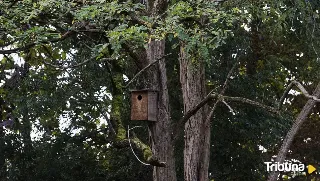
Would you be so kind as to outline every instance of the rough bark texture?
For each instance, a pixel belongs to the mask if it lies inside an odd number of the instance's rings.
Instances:
[[[185,136],[184,159],[184,179],[187,181],[207,181],[208,179],[209,156],[210,150],[209,144],[210,142],[210,121],[206,122],[206,118],[208,111],[207,106],[204,106],[194,115],[186,122],[185,127]],[[184,112],[188,111],[198,104],[200,101],[204,99],[206,95],[205,86],[205,80],[204,67],[203,62],[199,59],[192,61],[185,51],[183,46],[181,46],[180,53],[180,79],[182,88],[183,96]]]
[[[315,105],[316,103],[316,101],[312,99],[309,99],[305,105],[302,110],[299,114],[291,128],[287,134],[284,140],[279,152],[277,156],[276,162],[278,162],[282,163],[285,159],[287,153],[296,134],[301,126],[307,118],[310,113]],[[278,177],[279,172],[272,172],[269,177],[268,180],[269,181],[276,181]],[[319,98],[320,94],[320,83],[319,83],[316,88],[313,94],[315,97]]]
[[[0,127],[0,179],[5,179],[5,170],[6,172],[5,163],[5,152],[3,148],[5,147],[4,136],[5,136],[4,131],[2,127]],[[0,108],[0,117],[1,115],[1,106]]]
[[[169,105],[169,96],[167,86],[167,80],[165,63],[164,59],[159,61],[159,65],[149,69],[148,74],[149,79],[146,83],[148,88],[160,91],[159,92],[158,113],[158,122],[149,122],[149,132],[153,155],[155,157],[162,162],[166,162],[166,167],[154,167],[153,174],[153,181],[175,181],[176,179],[175,163],[173,146],[173,142],[171,138],[171,127]],[[153,40],[148,44],[147,55],[148,64],[151,63],[157,59],[164,56],[165,50],[165,40],[157,41]]]

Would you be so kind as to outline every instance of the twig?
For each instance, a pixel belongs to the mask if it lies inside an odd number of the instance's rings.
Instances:
[[[222,100],[223,103],[229,108],[230,112],[234,115],[236,114],[230,105],[226,104],[228,103],[224,101],[226,100]]]
[[[27,46],[12,49],[6,50],[0,50],[0,54],[9,54],[16,53],[27,50],[32,47],[36,45],[35,43],[31,43],[29,44],[25,45]]]
[[[128,83],[125,87],[126,88],[139,76],[147,69],[156,63],[160,60],[169,55],[171,55],[171,53],[167,54],[159,58],[158,58],[154,61],[139,71]]]
[[[311,37],[311,44],[314,51],[317,57],[317,61],[319,58],[318,53],[315,48],[314,45],[313,38],[314,40],[315,25],[316,27],[315,18],[313,14],[313,22],[314,24]]]

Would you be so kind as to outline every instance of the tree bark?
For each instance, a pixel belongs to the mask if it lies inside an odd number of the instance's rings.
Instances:
[[[153,89],[159,91],[158,106],[158,116],[157,114],[158,122],[149,122],[149,132],[152,149],[153,156],[157,158],[160,162],[166,162],[166,167],[154,167],[153,174],[153,181],[176,181],[176,177],[175,162],[173,145],[171,125],[169,105],[169,96],[167,87],[167,83],[166,68],[164,58],[161,60],[159,60],[159,64],[149,69],[147,73],[148,75],[148,79],[146,83],[147,88]],[[157,61],[160,57],[164,57],[165,51],[165,41],[163,40],[159,41],[153,40],[148,44],[147,52],[147,56],[148,64],[152,63],[153,61]]]
[[[6,170],[5,163],[5,149],[4,151],[5,145],[4,137],[5,135],[4,130],[1,125],[0,130],[0,180],[5,179],[5,174]],[[1,111],[2,111],[0,106],[0,117],[1,115]],[[2,121],[1,118],[0,121]]]
[[[188,120],[184,126],[185,132],[184,160],[184,177],[185,181],[208,181],[208,173],[210,150],[210,121],[206,121],[208,110],[207,106],[204,106],[194,115]],[[187,112],[195,106],[202,100],[206,97],[205,83],[205,73],[204,62],[200,59],[193,61],[186,51],[185,53],[184,45],[181,45],[180,52],[180,80],[182,88],[184,109],[184,112]]]
[[[282,163],[285,159],[287,153],[296,134],[301,126],[305,121],[315,105],[316,105],[317,102],[314,100],[310,98],[305,105],[302,110],[299,114],[291,128],[287,134],[284,140],[279,152],[277,156],[276,162],[278,162]],[[272,172],[269,177],[268,180],[269,181],[276,181],[278,177],[278,172]],[[320,84],[319,82],[313,94],[313,96],[319,98],[320,94]]]

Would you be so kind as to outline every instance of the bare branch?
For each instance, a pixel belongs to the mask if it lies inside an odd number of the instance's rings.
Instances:
[[[280,110],[284,101],[288,94],[291,89],[292,89],[293,85],[296,85],[305,97],[307,97],[307,98],[315,100],[316,102],[320,102],[320,99],[319,99],[316,97],[309,94],[303,86],[303,85],[298,82],[294,80],[294,81],[291,82],[286,89],[283,94],[279,101],[278,105],[278,109]]]
[[[279,110],[273,107],[269,106],[263,104],[246,98],[240,97],[236,97],[222,96],[222,99],[230,101],[233,101],[245,103],[261,108],[266,110],[272,113],[279,114]]]
[[[230,105],[226,102],[224,101],[226,100],[222,100],[223,103],[229,108],[230,112],[234,115],[236,114]]]
[[[317,101],[313,99],[313,97],[317,97],[316,98],[320,96],[320,84],[319,82],[313,94],[312,99],[310,98],[305,105],[301,111],[298,116],[295,120],[294,123],[291,128],[287,134],[279,151],[277,156],[276,161],[282,163],[285,159],[287,153],[290,147],[295,136],[299,130],[301,126],[305,121],[317,102]],[[272,172],[269,177],[268,180],[269,181],[276,181],[278,176],[278,172]]]
[[[174,129],[176,134],[175,134],[173,139],[176,140],[180,135],[183,129],[181,129],[184,125],[193,115],[197,113],[197,111],[207,104],[207,103],[215,98],[219,95],[213,92],[215,90],[212,90],[203,100],[191,109],[179,120]],[[238,63],[238,59],[236,62],[230,70],[223,85],[222,90],[220,95],[225,94],[224,93],[227,87],[228,82],[232,74]],[[213,115],[214,110],[216,109],[217,105],[221,100],[219,98],[215,103],[213,107],[208,115],[206,119],[206,122],[210,121],[210,120]]]
[[[60,69],[60,66],[52,64],[43,60],[43,63],[49,66]]]
[[[160,60],[169,55],[171,55],[171,53],[170,53],[168,54],[167,54],[159,58],[158,58],[154,61],[139,71],[129,82],[125,87],[127,88],[135,79],[139,76],[147,69],[156,63]]]
[[[159,161],[159,159],[152,155],[152,151],[150,147],[142,142],[137,138],[135,137],[130,139],[129,137],[130,135],[129,131],[136,127],[130,128],[128,127],[127,135],[125,136],[129,138],[122,138],[115,141],[113,146],[114,146],[118,148],[130,147],[132,150],[133,151],[133,146],[135,146],[135,148],[142,152],[145,162],[143,162],[138,158],[134,152],[133,152],[136,157],[139,161],[146,165],[149,165],[159,167],[166,167],[166,163],[164,162]]]
[[[197,111],[207,104],[210,101],[216,97],[217,97],[217,94],[209,94],[199,103],[191,109],[186,113],[185,114],[178,122],[175,127],[175,129],[174,129],[176,134],[174,136],[174,140],[176,140],[180,135],[182,129],[184,125],[193,115],[197,113]]]
[[[310,95],[302,85],[303,84],[298,83],[300,82],[295,81],[291,82],[296,85],[298,87],[305,97],[307,97],[307,98],[315,100],[316,102],[320,102],[320,99],[319,99],[315,96]]]
[[[135,153],[132,147],[130,139],[130,130],[135,128],[137,127],[129,128],[129,124],[128,126],[127,135],[130,147],[132,152],[138,161],[144,165],[148,165],[147,166],[151,164],[145,163],[139,159],[137,155]],[[140,125],[139,127],[141,127]]]
[[[233,66],[228,73],[223,86],[221,91],[219,95],[220,98],[223,94],[225,94],[225,92],[227,88],[229,80],[234,70],[237,66],[239,62],[239,58],[240,59],[239,57],[236,62],[235,62]],[[215,103],[213,107],[210,111],[205,121],[204,125],[210,125],[207,123],[209,123],[214,113],[215,109],[216,109],[218,104],[221,100],[222,99],[218,99]],[[211,93],[213,90],[210,92]],[[208,129],[210,128],[205,128]]]
[[[211,93],[213,94],[208,95],[199,103],[191,109],[180,119],[176,125],[175,130],[174,128],[176,135],[175,133],[174,140],[176,140],[180,135],[180,131],[183,126],[188,120],[191,117],[200,109],[210,101],[216,98],[218,98],[216,102],[208,115],[205,121],[209,121],[213,115],[213,113],[217,106],[219,102],[223,102],[224,100],[240,102],[252,105],[266,110],[270,112],[275,114],[279,114],[279,110],[273,107],[269,106],[263,104],[246,98],[240,97],[235,97],[225,96],[219,95],[215,93]],[[234,113],[233,110],[230,106],[226,106],[231,110],[233,111],[230,112]]]
[[[286,89],[283,94],[279,101],[278,105],[278,109],[280,110],[284,101],[287,96],[289,92],[292,88],[294,84],[292,83],[294,82],[291,82]]]
[[[239,62],[238,59],[234,64],[233,66],[228,73],[228,74],[225,81],[221,92],[219,93],[222,95],[225,93],[228,83],[234,70],[237,66]]]

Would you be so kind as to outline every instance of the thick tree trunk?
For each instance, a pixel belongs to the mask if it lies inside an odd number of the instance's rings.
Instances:
[[[185,125],[185,136],[184,159],[184,179],[187,181],[208,181],[208,173],[210,149],[209,145],[210,141],[210,122],[206,120],[208,110],[207,106],[205,106],[189,119]],[[183,94],[184,112],[188,111],[198,104],[206,95],[205,84],[205,74],[204,63],[201,58],[194,61],[190,58],[184,50],[184,46],[181,46],[180,53],[180,78],[182,89]]]
[[[147,88],[155,89],[159,91],[158,108],[158,122],[150,122],[149,126],[150,138],[152,148],[153,156],[157,158],[160,162],[166,162],[166,167],[154,167],[153,176],[153,181],[175,181],[176,179],[175,163],[173,146],[171,125],[169,105],[169,96],[167,86],[167,80],[165,63],[164,58],[158,62],[160,64],[149,69],[148,74],[148,79],[146,83]],[[147,54],[147,58],[149,64],[164,56],[165,50],[165,40],[158,41],[152,40],[148,45]]]
[[[0,180],[5,179],[5,170],[6,172],[5,163],[5,152],[4,148],[5,148],[4,136],[5,136],[4,130],[1,126],[0,129]],[[2,111],[0,106],[0,117],[1,115],[1,111]],[[1,118],[0,121],[2,121]]]

